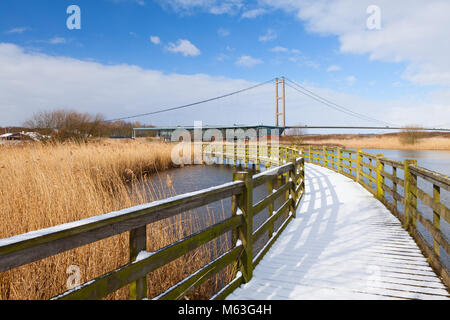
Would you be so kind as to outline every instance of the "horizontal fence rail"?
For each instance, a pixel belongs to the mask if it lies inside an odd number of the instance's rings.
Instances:
[[[377,198],[400,220],[419,246],[435,271],[442,279],[446,286],[450,288],[450,272],[441,259],[441,248],[449,255],[448,235],[443,234],[441,230],[441,218],[450,224],[450,210],[440,200],[441,188],[450,192],[450,177],[418,166],[416,160],[406,160],[402,162],[385,158],[383,154],[374,155],[359,150],[354,150],[336,147],[327,147],[307,146],[300,148],[305,161],[328,168],[344,175],[359,183]],[[427,219],[417,206],[418,199],[433,211],[433,220]],[[433,194],[431,195],[420,189],[417,183],[418,177],[433,185]],[[418,230],[418,220],[432,237],[433,242],[430,246]],[[403,210],[399,209],[399,205],[403,206]]]
[[[235,145],[231,151],[224,147],[220,151],[223,158],[235,161],[239,160],[246,163],[262,164],[271,169],[255,175],[245,171],[235,173],[232,182],[210,188],[165,199],[134,207],[5,239],[0,239],[0,273],[129,231],[129,263],[96,278],[53,298],[57,300],[87,299],[92,300],[105,298],[110,294],[128,285],[130,289],[129,295],[130,299],[147,299],[147,274],[214,240],[228,232],[232,233],[232,245],[230,249],[198,270],[153,299],[181,299],[214,275],[228,266],[235,266],[238,271],[234,279],[212,298],[223,299],[238,286],[251,280],[253,269],[267,252],[287,225],[294,217],[304,192],[304,160],[294,148],[268,146],[264,149],[247,145],[242,146]],[[189,210],[201,207],[228,198],[232,200],[231,217],[203,229],[154,252],[147,252],[147,226],[161,220],[173,217]],[[253,231],[253,217],[268,207],[269,215],[259,228]],[[263,199],[255,203],[253,199],[254,188],[266,184],[268,187],[268,195]],[[256,255],[252,254],[254,243],[259,240],[266,231],[268,238],[263,247]],[[274,212],[274,202],[286,195],[282,206]],[[218,155],[218,151],[208,152],[206,147],[204,151],[206,156]],[[283,219],[281,226],[275,231],[275,221]]]

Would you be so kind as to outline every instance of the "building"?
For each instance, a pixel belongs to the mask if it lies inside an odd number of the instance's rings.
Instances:
[[[32,140],[32,138],[27,135],[26,135],[23,133],[5,133],[7,134],[0,135],[0,140],[7,141],[21,141]]]
[[[270,139],[271,136],[281,136],[285,130],[285,127],[261,125],[252,126],[246,125],[235,125],[233,126],[204,126],[200,127],[186,126],[158,127],[150,128],[133,128],[133,138],[138,137],[138,132],[155,132],[157,137],[162,139],[165,141],[177,141],[181,139],[177,138],[181,135],[188,133],[190,134],[191,140],[194,139],[194,133],[199,134],[200,128],[202,131],[202,141],[214,141],[221,134],[223,140],[238,140],[243,133],[246,139],[256,136],[259,137],[264,137]],[[176,133],[177,137],[173,140],[173,134]]]
[[[18,132],[14,133],[8,133],[1,135],[0,136],[0,141],[39,141],[44,139],[51,138],[48,136],[44,136],[38,133],[34,132]]]

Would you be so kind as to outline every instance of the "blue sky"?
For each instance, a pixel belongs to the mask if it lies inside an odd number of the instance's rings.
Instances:
[[[284,75],[338,103],[356,111],[397,124],[420,123],[426,125],[449,124],[449,106],[446,102],[449,95],[448,63],[438,50],[447,50],[447,46],[434,49],[435,57],[424,51],[422,39],[430,36],[410,29],[414,35],[406,42],[396,40],[405,35],[396,24],[412,22],[409,12],[399,13],[402,0],[396,6],[380,0],[382,30],[368,30],[365,24],[367,17],[366,4],[359,4],[348,10],[349,2],[345,0],[328,1],[288,0],[277,1],[209,0],[145,0],[45,1],[5,0],[0,3],[0,59],[3,50],[5,71],[0,79],[13,88],[0,90],[0,111],[4,111],[0,125],[20,124],[35,111],[52,108],[75,108],[81,111],[100,112],[107,117],[125,116],[190,102]],[[151,124],[187,124],[197,118],[206,122],[250,122],[256,111],[259,122],[273,123],[273,86],[257,97],[247,97],[258,104],[241,117],[235,115],[247,102],[246,98],[234,98],[215,107],[223,110],[218,121],[216,112],[192,111],[188,117],[180,114],[138,119]],[[369,124],[341,116],[288,88],[289,124]],[[422,2],[422,7],[408,8],[430,13],[427,22],[435,21],[431,26],[440,37],[443,22],[432,9],[422,10],[430,5],[446,5],[441,1]],[[81,8],[81,30],[67,30],[67,6],[75,4]],[[74,76],[80,80],[69,83],[75,93],[71,96],[67,87],[58,88],[58,78],[74,70],[72,64],[80,64]],[[133,94],[124,84],[139,80],[149,83],[146,87],[137,89],[135,98],[146,101],[146,105],[122,98]],[[129,69],[114,75],[114,85],[101,80],[120,67]],[[426,111],[422,117],[418,110],[439,110],[444,117],[433,117]],[[103,87],[100,94],[82,87],[83,83]],[[37,93],[55,85],[62,93]],[[27,97],[15,98],[10,92],[21,92]],[[189,91],[181,88],[197,82]],[[111,105],[111,95],[118,95]],[[441,58],[444,63],[432,65]],[[34,61],[35,66],[30,66],[27,60]],[[13,59],[6,67],[6,58]],[[403,120],[403,113],[411,113]],[[156,74],[161,82],[152,78]],[[164,83],[172,89],[162,88]]]

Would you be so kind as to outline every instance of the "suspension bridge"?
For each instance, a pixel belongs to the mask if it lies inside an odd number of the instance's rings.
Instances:
[[[284,77],[271,79],[248,87],[225,94],[191,103],[167,108],[162,107],[158,108],[153,106],[152,109],[158,109],[154,111],[107,120],[106,122],[122,121],[151,116],[187,109],[228,98],[234,96],[265,86],[275,84],[275,106],[274,123],[275,127],[280,128],[284,130],[289,129],[349,129],[372,130],[404,130],[408,126],[402,126],[355,111],[341,104],[336,103],[314,92],[297,82]],[[286,124],[286,88],[290,88],[296,93],[332,110],[363,122],[376,123],[379,125],[356,126],[340,125],[301,125],[290,126]],[[431,128],[425,127],[412,128],[419,131],[433,131],[450,132],[450,128],[438,127]],[[149,128],[135,128],[135,131],[147,130]],[[280,116],[282,116],[282,120],[280,125]],[[264,109],[260,111],[266,112]]]
[[[231,234],[229,247],[197,270],[152,299],[183,299],[206,281],[226,268],[233,271],[233,276],[210,299],[449,299],[449,236],[450,210],[441,199],[441,192],[450,192],[450,177],[420,167],[414,159],[402,162],[352,149],[304,146],[299,148],[274,144],[249,143],[243,140],[232,143],[220,141],[206,144],[199,141],[202,157],[218,164],[255,169],[258,173],[254,175],[247,170],[236,171],[231,182],[205,189],[82,220],[0,240],[0,272],[12,271],[16,268],[123,233],[129,233],[129,263],[58,295],[53,299],[101,299],[128,285],[131,299],[146,299],[152,272],[226,234]],[[152,252],[147,251],[147,231],[154,223],[175,217],[184,212],[226,199],[231,199],[231,211],[226,218]],[[222,98],[273,82],[271,81],[230,94],[187,105],[162,109],[153,113],[174,111]],[[343,112],[372,121],[376,120],[352,111],[328,100],[322,101]],[[267,191],[263,199],[254,200],[254,189],[263,186]],[[276,127],[286,128],[285,117],[281,126],[278,122],[280,98],[276,95]],[[278,86],[295,85],[276,79],[277,92]],[[287,114],[282,93],[281,116]],[[419,203],[431,210],[431,215],[425,214]],[[255,218],[264,214],[263,223],[256,224]],[[306,88],[303,93],[321,99]],[[419,180],[431,186],[432,194],[423,185]],[[141,117],[149,113],[125,118]]]

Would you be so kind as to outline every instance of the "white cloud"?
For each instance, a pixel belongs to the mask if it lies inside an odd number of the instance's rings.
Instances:
[[[217,15],[228,14],[235,14],[243,8],[244,4],[244,0],[157,0],[163,8],[171,9],[177,12],[184,13],[191,13],[196,10],[200,10],[206,12]]]
[[[117,4],[121,3],[132,2],[138,4],[136,5],[145,6],[146,4],[147,3],[143,0],[108,0],[110,1]]]
[[[161,41],[159,37],[157,36],[150,36],[150,40],[153,44],[157,45],[161,44]]]
[[[312,60],[306,59],[303,63],[307,66],[312,68],[317,69],[320,67],[320,63],[317,62]]]
[[[289,49],[285,48],[286,47],[277,46],[275,47],[270,49],[270,51],[275,52],[289,52]]]
[[[29,27],[16,27],[18,28],[14,28],[9,30],[4,33],[6,34],[21,34],[32,29],[28,28]]]
[[[222,28],[219,28],[218,30],[218,34],[223,37],[226,37],[230,35],[230,31],[226,29]]]
[[[300,67],[306,66],[312,68],[317,69],[321,66],[320,65],[319,63],[311,59],[307,56],[301,53],[301,51],[297,49],[290,49],[285,47],[279,46],[278,46],[271,48],[270,51],[276,53],[281,54],[277,56],[276,60],[279,64],[281,62],[283,58],[281,55],[283,55],[285,59],[287,56],[287,61],[297,64]]]
[[[183,39],[179,39],[176,44],[172,43],[168,43],[170,44],[165,48],[169,51],[175,53],[180,53],[184,55],[185,56],[197,56],[201,54],[200,50],[188,40]]]
[[[281,46],[277,46],[270,49],[271,52],[280,53],[289,53],[294,55],[298,55],[302,52],[300,50],[296,49],[289,49]]]
[[[255,85],[256,83],[244,80],[198,74],[191,75],[179,74],[165,74],[161,72],[124,64],[120,65],[110,65],[64,57],[58,57],[26,51],[21,47],[11,44],[0,43],[0,107],[0,126],[19,125],[32,116],[33,112],[58,108],[75,109],[81,112],[102,113],[108,118],[114,118],[155,111],[162,108],[180,105],[224,94]],[[269,85],[240,95],[238,100],[232,97],[186,110],[182,112],[174,112],[143,118],[137,120],[162,125],[193,125],[193,120],[202,120],[210,124],[232,124],[236,121],[235,114],[240,113],[240,121],[248,123],[267,121],[272,119],[253,117],[257,109],[266,103],[272,105],[273,86]],[[247,115],[241,114],[242,104],[250,106],[252,111]]]
[[[356,81],[356,77],[352,75],[347,77],[345,78],[347,79],[345,79],[348,85],[352,86]]]
[[[268,29],[266,33],[265,34],[260,36],[259,39],[260,42],[266,42],[275,40],[278,36],[276,32],[272,29]]]
[[[252,67],[259,64],[262,64],[263,62],[262,60],[257,58],[252,58],[254,57],[243,55],[245,56],[241,56],[236,62],[237,65],[245,67]]]
[[[379,0],[375,3],[381,8],[381,30],[367,30],[366,23],[368,16],[366,10],[368,6],[374,4],[373,0],[350,1],[346,0],[262,0],[260,4],[277,9],[281,9],[294,14],[306,23],[306,27],[309,32],[325,35],[336,35],[339,39],[341,52],[356,54],[368,54],[371,60],[402,62],[410,64],[403,74],[404,78],[412,82],[423,85],[443,85],[450,86],[450,42],[447,37],[450,29],[450,20],[447,15],[450,10],[450,1],[444,0],[395,0]]]
[[[267,13],[267,10],[262,8],[258,8],[250,10],[244,12],[241,17],[244,18],[252,19],[265,14]]]
[[[217,61],[222,62],[228,59],[229,57],[229,56],[223,53],[219,54],[217,57]]]
[[[53,38],[46,40],[34,40],[30,42],[41,43],[49,44],[53,45],[64,44],[68,42],[68,40],[62,37],[53,37]]]
[[[337,65],[332,65],[327,68],[327,72],[332,72],[341,70],[341,67]]]
[[[48,43],[53,44],[63,44],[67,42],[68,41],[64,38],[60,37],[55,37],[51,39],[48,42]]]
[[[17,45],[0,43],[0,115],[0,126],[20,125],[35,112],[58,108],[75,109],[81,112],[102,113],[108,118],[115,118],[154,111],[197,101],[242,89],[257,84],[246,80],[211,76],[203,74],[186,75],[182,74],[165,74],[159,71],[151,70],[129,65],[110,65],[64,57],[52,56],[26,51]],[[251,124],[261,123],[273,124],[273,111],[274,87],[272,83],[259,88],[231,97],[178,112],[174,112],[136,119],[149,124],[162,125],[192,125],[194,120],[203,120],[205,124],[232,124],[237,122]],[[375,101],[333,90],[306,85],[308,89],[328,99],[371,117],[378,118],[401,125],[416,124],[427,126],[438,126],[450,119],[450,90],[440,90],[434,92],[420,102],[414,97],[393,101]],[[310,125],[328,125],[337,124],[355,125],[368,124],[359,120],[353,120],[349,116],[328,108],[288,88],[289,101],[287,106],[288,126],[297,124],[293,119],[302,119],[302,123]],[[323,112],[327,112],[327,118],[323,117]],[[238,121],[235,114],[239,114]]]

